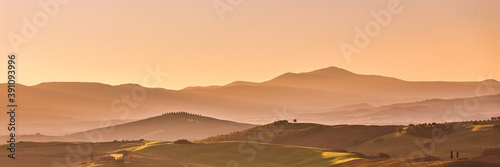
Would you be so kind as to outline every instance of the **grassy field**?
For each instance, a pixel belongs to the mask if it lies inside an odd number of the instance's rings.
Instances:
[[[171,164],[181,166],[186,165],[196,167],[223,166],[237,166],[241,167],[250,166],[254,167],[265,166],[314,166],[325,167],[358,159],[361,159],[356,154],[340,152],[330,152],[318,148],[294,146],[288,146],[258,143],[238,142],[233,142],[182,144],[174,144],[171,142],[137,142],[125,141],[123,142],[109,142],[96,144],[67,142],[45,142],[41,143],[31,142],[24,142],[18,143],[18,151],[16,160],[12,160],[5,158],[0,158],[0,163],[9,165],[22,167],[27,166],[50,166],[54,163],[66,165],[67,157],[71,157],[71,166],[77,166],[83,161],[90,166],[112,167],[113,166],[127,166],[127,164],[123,165],[118,165],[114,163],[94,164],[89,164],[91,151],[95,158],[104,154],[111,154],[121,150],[127,150],[132,152],[133,156],[142,158],[141,163],[127,163],[136,166],[154,166],[157,164]],[[82,161],[78,161],[73,157],[78,156]],[[6,157],[5,151],[0,156]],[[3,150],[6,145],[0,146]]]
[[[91,152],[95,154],[99,153],[105,153],[112,152],[118,150],[125,150],[134,148],[138,146],[142,146],[142,143],[134,142],[109,142],[96,144],[96,143],[68,142],[21,142],[16,144],[16,156],[21,157],[52,157],[65,158],[68,154],[73,153],[77,153],[80,157],[85,158],[89,157]],[[8,151],[0,151],[0,157],[7,157]],[[7,145],[0,145],[0,149],[5,150]]]
[[[242,142],[227,142],[203,144],[202,143],[182,145],[174,144],[167,142],[155,142],[138,148],[132,152],[162,158],[168,158],[188,164],[196,167],[219,166],[229,166],[237,164],[239,167],[252,166],[250,167],[269,166],[327,166],[359,159],[359,157],[351,153],[331,152],[325,152],[318,148],[291,146],[287,146],[267,144]]]
[[[332,126],[307,123],[291,123],[280,121],[278,121],[273,123],[259,126],[241,131],[235,132],[228,134],[219,135],[200,140],[200,142],[212,142],[235,141],[249,141],[249,139],[255,139],[256,142],[286,145],[290,145],[310,147],[337,149],[345,149],[361,142],[366,141],[375,137],[393,132],[395,132],[399,126],[375,126],[353,125],[340,125]],[[270,133],[272,137],[268,137]],[[261,135],[265,133],[267,135]]]
[[[142,142],[114,142],[98,143],[64,142],[19,142],[16,146],[16,160],[12,160],[6,156],[9,151],[0,151],[0,164],[4,164],[10,166],[22,167],[27,166],[51,166],[53,163],[72,166],[80,164],[80,160],[89,160],[91,152],[95,156],[102,154],[111,153],[120,150],[130,150],[143,145]],[[7,145],[0,145],[0,150],[6,150]]]
[[[17,160],[11,160],[7,158],[7,151],[0,152],[0,164],[19,167],[44,166],[51,166],[55,163],[71,166],[77,166],[83,163],[88,166],[103,167],[126,166],[136,166],[145,167],[163,165],[167,164],[173,167],[217,167],[221,166],[234,167],[272,167],[276,166],[299,167],[328,167],[333,165],[338,166],[399,166],[401,161],[407,160],[413,152],[427,153],[445,160],[449,160],[450,150],[461,152],[459,156],[471,159],[481,156],[482,149],[486,147],[500,147],[500,131],[492,129],[491,125],[464,125],[458,129],[447,133],[443,141],[435,141],[405,134],[393,133],[382,135],[361,143],[348,149],[348,151],[361,153],[365,155],[375,155],[381,152],[389,154],[392,158],[380,158],[370,159],[358,154],[345,152],[335,152],[322,148],[236,141],[184,144],[175,144],[171,142],[155,141],[123,141],[99,143],[59,142],[23,142],[17,143]],[[91,153],[96,160],[101,156],[116,154],[123,150],[130,151],[129,160],[124,164],[118,164],[114,162],[104,163],[94,163],[90,161]],[[473,165],[485,162],[463,161],[433,161],[415,163],[411,165],[420,166],[466,166],[469,162]],[[429,148],[419,147],[417,143],[424,143],[432,141]],[[6,150],[7,145],[0,145],[0,149]]]
[[[397,133],[393,133],[380,136],[383,140],[382,142],[375,142],[374,139],[370,140],[348,149],[348,151],[360,152],[366,154],[376,154],[380,152],[386,153],[393,157],[409,157],[412,152],[430,152],[432,156],[435,156],[445,160],[450,159],[450,152],[451,150],[460,152],[460,157],[473,158],[480,156],[483,148],[488,147],[500,147],[500,131],[491,129],[491,125],[465,125],[467,126],[462,126],[458,129],[446,134],[445,140],[442,142],[429,140],[424,138],[407,135],[401,135]],[[424,143],[428,141],[435,144],[435,147],[425,148],[423,149],[415,143]]]

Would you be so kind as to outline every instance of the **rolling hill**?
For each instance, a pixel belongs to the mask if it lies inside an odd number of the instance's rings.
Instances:
[[[125,150],[130,152],[130,159],[135,159],[135,162],[127,162],[127,166],[147,167],[160,166],[185,167],[207,167],[236,166],[245,167],[249,166],[253,167],[276,166],[315,166],[325,167],[358,159],[361,159],[356,154],[344,152],[332,152],[317,148],[292,146],[285,146],[269,144],[240,142],[228,142],[201,144],[174,144],[170,142],[140,141],[119,141],[120,142],[86,143],[78,143],[56,142],[43,143],[25,142],[19,143],[19,148],[24,151],[20,151],[16,160],[11,160],[1,151],[0,163],[4,165],[20,167],[45,166],[77,166],[84,164],[91,166],[121,166],[113,161],[109,163],[97,164],[93,161],[103,156],[116,154],[121,151]],[[77,150],[83,146],[88,150],[72,153],[67,150]],[[253,149],[255,153],[251,151],[254,145],[259,145],[261,149]],[[67,160],[70,154],[74,159]],[[0,148],[5,148],[7,145],[0,145]],[[241,151],[240,147],[244,147],[246,151]],[[94,160],[90,160],[92,156]]]
[[[320,123],[325,123],[335,122],[347,124],[369,124],[374,125],[407,124],[439,122],[447,122],[469,120],[483,120],[500,115],[500,94],[495,95],[483,96],[464,98],[442,99],[432,99],[419,101],[415,102],[386,105],[378,107],[354,109],[330,109],[330,111],[321,113],[299,114],[294,117],[298,119],[307,122],[313,121]]]
[[[142,154],[162,158],[170,158],[187,164],[194,167],[229,166],[254,167],[276,166],[307,167],[325,167],[358,159],[361,159],[356,154],[344,152],[331,152],[318,148],[291,146],[287,146],[259,143],[237,142],[203,143],[183,145],[179,145],[165,142],[152,143],[145,147],[134,150],[134,153]]]
[[[335,149],[344,149],[375,137],[393,132],[399,127],[397,126],[375,126],[353,125],[344,125],[330,126],[317,124],[303,123],[289,123],[285,121],[277,121],[273,123],[259,126],[245,130],[222,135],[215,136],[200,140],[199,142],[210,142],[233,141],[252,141],[266,143],[312,147]]]
[[[81,139],[88,139],[86,134],[94,134],[103,133],[101,141],[124,140],[137,140],[139,139],[165,141],[173,141],[179,139],[187,139],[192,140],[201,139],[209,136],[229,133],[254,127],[255,125],[216,119],[199,115],[180,112],[182,113],[175,112],[177,113],[167,113],[160,116],[150,118],[143,120],[108,127],[107,127],[86,131],[68,135],[65,137]]]
[[[396,103],[405,103],[436,98],[456,98],[500,94],[500,82],[493,80],[487,80],[479,82],[415,82],[380,76],[356,74],[336,67],[329,67],[309,72],[299,73],[286,73],[268,81],[257,83],[237,81],[224,86],[194,87],[178,90],[171,90],[159,88],[146,88],[136,84],[110,85],[98,83],[58,82],[43,83],[32,86],[17,85],[19,109],[23,111],[18,113],[19,121],[24,127],[19,130],[19,134],[30,134],[41,133],[47,135],[61,135],[101,127],[97,122],[112,119],[114,125],[121,123],[148,118],[167,112],[186,111],[227,120],[250,123],[266,123],[279,119],[293,119],[293,115],[324,112],[331,109],[337,109],[344,106],[362,109],[368,109],[372,106],[390,105]],[[317,122],[327,124],[338,124],[349,119],[331,119],[327,122]],[[289,114],[276,114],[273,110],[277,108],[281,109],[285,106]],[[358,119],[356,123],[365,124],[373,122],[369,119]],[[5,90],[0,95],[0,100],[6,101]],[[0,134],[7,134],[3,129]]]
[[[500,148],[500,132],[497,130],[493,130],[492,125],[477,125],[463,124],[459,129],[446,133],[444,137],[438,139],[443,139],[443,141],[439,140],[434,141],[428,138],[417,137],[409,135],[401,135],[396,132],[379,136],[383,140],[376,142],[372,139],[347,149],[349,151],[361,152],[365,154],[375,154],[379,152],[387,153],[392,157],[408,157],[415,152],[423,153],[424,151],[430,155],[446,160],[450,160],[450,151],[460,152],[461,157],[464,157],[470,159],[476,158],[481,156],[483,148]],[[433,142],[435,145],[428,148],[421,148],[418,143],[422,144],[426,142]]]
[[[256,125],[240,123],[212,118],[183,112],[176,112],[174,113],[168,113],[158,116],[142,120],[116,125],[104,127],[66,135],[60,136],[30,135],[23,135],[19,137],[19,140],[24,141],[81,141],[94,142],[120,140],[138,140],[140,139],[162,141],[172,141],[180,139],[186,139],[193,140],[200,139],[215,135],[229,133],[254,127]]]
[[[292,146],[247,142],[228,142],[183,144],[174,144],[170,142],[144,141],[118,141],[116,142],[88,143],[60,142],[46,142],[42,143],[32,142],[22,142],[18,144],[19,151],[17,155],[18,159],[14,160],[8,159],[5,152],[0,152],[0,163],[4,165],[20,167],[45,166],[75,166],[108,167],[123,166],[146,167],[160,166],[183,167],[218,167],[223,166],[258,167],[279,166],[302,167],[308,166],[315,167],[335,167],[352,166],[373,167],[400,166],[402,162],[408,161],[408,158],[366,158],[358,153],[342,152],[336,152],[319,148]],[[477,160],[464,160],[460,161],[434,161],[411,163],[416,167],[425,167],[432,166],[437,167],[460,166],[475,166],[493,167],[499,165]],[[112,156],[122,156],[124,151],[129,152],[125,164],[118,164],[118,161],[104,162],[100,161],[101,157]],[[7,145],[2,144],[0,148],[6,149]]]

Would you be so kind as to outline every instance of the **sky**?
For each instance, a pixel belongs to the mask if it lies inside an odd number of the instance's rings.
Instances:
[[[6,57],[0,67],[6,70],[7,54],[17,53],[17,81],[22,84],[35,85],[44,82],[97,82],[115,85],[135,82],[144,86],[177,89],[194,86],[224,85],[238,80],[260,82],[268,80],[287,72],[305,72],[332,66],[343,68],[356,73],[389,76],[411,81],[477,81],[489,78],[500,80],[500,9],[500,0],[444,0],[440,1],[424,0],[415,1],[405,0],[317,0],[313,1],[293,0],[242,0],[238,1],[216,0],[205,1],[195,0],[134,1],[130,0],[89,1],[23,0],[1,0],[0,5],[0,51]],[[144,77],[149,74],[148,70],[157,68],[164,74],[161,84],[153,85],[144,82]],[[362,40],[354,41],[363,34],[370,43]],[[36,32],[28,31],[27,25],[35,26]],[[0,77],[7,79],[6,72],[1,72]],[[373,13],[390,13],[376,17]],[[57,4],[48,7],[39,4]],[[352,54],[345,51],[348,45]]]

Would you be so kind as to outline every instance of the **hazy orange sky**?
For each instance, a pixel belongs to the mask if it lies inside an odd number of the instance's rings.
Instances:
[[[52,81],[74,81],[97,82],[112,84],[140,83],[146,74],[146,67],[159,65],[161,69],[170,75],[159,86],[171,89],[179,89],[190,86],[222,85],[236,80],[265,81],[286,72],[303,72],[331,66],[337,66],[357,73],[389,76],[407,80],[477,81],[489,75],[500,81],[500,0],[444,0],[440,1],[426,0],[413,1],[401,0],[401,13],[392,15],[388,26],[382,27],[379,34],[371,39],[371,43],[358,54],[351,55],[351,61],[347,61],[338,46],[342,41],[352,45],[356,27],[364,28],[367,23],[376,19],[369,12],[387,9],[388,0],[320,0],[314,1],[292,0],[244,0],[223,15],[225,20],[220,20],[212,1],[186,0],[145,1],[119,0],[100,1],[96,0],[79,1],[73,0],[61,6],[59,12],[49,18],[46,25],[38,29],[38,33],[25,44],[20,45],[18,52],[18,82],[29,85]],[[33,15],[44,10],[37,4],[49,0],[1,0],[0,5],[0,35],[0,52],[6,55],[14,50],[7,37],[9,33],[22,34],[23,17],[33,21]],[[0,63],[2,69],[6,70],[6,62]],[[6,81],[6,71],[0,75]],[[226,0],[219,1],[228,5]]]

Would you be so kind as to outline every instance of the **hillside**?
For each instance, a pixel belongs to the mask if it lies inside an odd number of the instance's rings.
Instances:
[[[162,166],[179,167],[214,167],[225,166],[256,167],[279,166],[302,167],[340,167],[349,166],[372,167],[400,166],[402,162],[408,161],[408,158],[366,158],[358,153],[340,152],[333,152],[329,150],[309,147],[289,146],[259,143],[245,142],[230,142],[208,143],[182,144],[174,144],[170,142],[142,141],[118,141],[116,142],[90,143],[58,142],[46,142],[42,143],[32,142],[22,142],[18,143],[19,152],[17,154],[18,159],[14,160],[8,159],[5,152],[0,152],[0,164],[8,166],[24,167],[41,166],[74,166],[85,165],[95,167],[112,167],[121,166],[118,161],[104,162],[99,160],[103,157],[110,156],[120,159],[124,151],[129,153],[126,159],[125,166],[144,167]],[[434,161],[411,163],[416,167],[422,167],[433,166],[437,167],[460,166],[477,166],[492,167],[498,165],[476,160],[468,161]],[[2,144],[0,148],[4,149],[8,145]]]
[[[423,161],[425,162],[416,161],[412,162],[409,158],[384,158],[382,159],[363,159],[351,161],[344,163],[330,166],[333,167],[400,167],[406,165],[416,167],[498,167],[498,164],[490,163],[482,161],[469,160],[453,161]]]
[[[352,125],[344,125],[330,126],[317,124],[301,123],[288,123],[285,121],[278,121],[273,123],[256,127],[249,129],[228,134],[215,136],[200,140],[199,142],[210,142],[233,141],[252,141],[275,144],[290,145],[313,147],[335,149],[343,149],[348,148],[363,141],[369,140],[374,137],[389,133],[396,131],[397,126],[374,126]]]
[[[142,120],[116,125],[99,128],[61,136],[51,136],[38,134],[36,135],[20,135],[18,140],[25,141],[37,141],[41,142],[54,141],[102,141],[125,140],[136,140],[143,139],[148,140],[171,141],[179,139],[185,139],[194,140],[220,134],[224,134],[254,127],[256,125],[240,123],[212,118],[183,112],[177,112],[173,113],[168,113],[158,116]]]
[[[418,82],[405,81],[396,78],[374,75],[366,75],[358,74],[336,67],[329,67],[309,72],[301,73],[287,73],[268,81],[261,83],[264,85],[275,85],[300,88],[338,92],[361,95],[372,95],[380,97],[394,97],[400,99],[453,98],[470,96],[474,93],[474,89],[482,82],[440,82],[436,81]],[[500,88],[500,82],[493,80],[485,80],[482,84],[490,85],[494,88]],[[499,92],[500,90],[497,89],[494,91]]]
[[[94,123],[103,120],[114,120],[111,125],[152,117],[166,112],[185,111],[211,116],[222,119],[250,123],[267,123],[277,119],[293,119],[293,115],[334,111],[338,109],[373,109],[369,106],[377,106],[411,102],[429,99],[439,98],[443,99],[500,94],[500,82],[493,80],[487,80],[479,82],[413,82],[382,76],[358,74],[334,67],[330,67],[309,72],[299,73],[287,73],[261,83],[243,82],[234,82],[225,86],[195,87],[179,90],[171,90],[159,88],[146,88],[135,84],[111,85],[96,83],[62,82],[55,82],[43,83],[32,86],[17,85],[19,109],[23,111],[18,113],[20,123],[25,127],[18,133],[27,134],[62,135],[100,127],[99,123]],[[307,120],[313,122],[327,124],[337,124],[351,120],[350,116],[333,119],[323,120],[319,122]],[[287,107],[289,115],[277,115],[272,109]],[[370,124],[374,121],[369,118],[356,119],[356,124]],[[0,100],[6,101],[5,90],[0,95]],[[402,115],[402,119],[409,119],[413,115]],[[481,91],[479,95],[474,94],[479,87]],[[3,129],[0,134],[7,133]]]
[[[134,153],[142,154],[162,158],[169,158],[189,165],[195,167],[230,166],[251,167],[279,166],[308,167],[325,167],[358,159],[360,158],[354,154],[343,152],[331,152],[316,148],[292,146],[285,146],[269,144],[240,142],[224,142],[218,143],[178,145],[166,142],[152,143],[143,148],[135,149]]]
[[[447,122],[469,120],[484,120],[500,114],[500,94],[493,95],[463,98],[441,99],[431,99],[414,102],[393,104],[370,108],[350,109],[332,109],[324,111],[321,113],[299,114],[294,117],[297,119],[308,122],[312,121],[325,124],[333,122],[348,124],[366,124],[377,125],[400,124],[406,124],[428,122]]]
[[[216,119],[208,117],[186,113],[179,113],[169,113],[159,116],[146,119],[114,126],[102,128],[71,134],[65,137],[71,138],[86,139],[86,134],[93,134],[102,133],[103,141],[122,140],[134,140],[143,139],[148,140],[171,141],[179,139],[187,139],[191,140],[200,139],[213,135],[224,134],[254,127],[255,125]]]
[[[145,167],[160,166],[185,167],[206,167],[233,166],[236,164],[241,167],[288,166],[297,166],[325,167],[358,159],[360,158],[355,154],[343,152],[331,152],[316,148],[292,146],[286,146],[256,143],[238,142],[229,142],[202,144],[174,144],[170,142],[134,141],[118,141],[120,142],[88,143],[75,143],[55,142],[43,143],[25,142],[19,143],[19,148],[25,151],[19,151],[17,160],[11,160],[6,158],[5,152],[0,152],[0,163],[4,165],[20,167],[45,166],[59,165],[60,166],[76,166],[83,164],[94,166],[118,166],[115,162],[104,163],[100,162],[97,164],[90,158],[93,157],[95,161],[102,157],[108,155],[116,155],[120,152],[125,150],[130,152],[127,164],[129,166]],[[255,151],[256,155],[252,158],[252,152],[241,152],[238,148],[242,145],[245,149]],[[88,150],[70,153],[68,150],[79,150],[82,146]],[[256,145],[260,145],[259,150],[251,149]],[[70,155],[75,159],[67,160],[68,155]],[[0,145],[3,150],[7,145]]]
[[[372,139],[347,149],[349,151],[361,152],[365,154],[375,154],[379,152],[387,153],[392,157],[408,157],[412,152],[426,150],[430,150],[430,155],[435,156],[444,160],[450,160],[450,150],[461,152],[459,156],[471,159],[481,156],[483,148],[500,148],[500,132],[493,129],[493,125],[477,125],[463,124],[460,128],[444,134],[445,136],[439,139],[444,139],[444,141],[434,142],[434,147],[426,148],[422,149],[417,143],[421,143],[421,145],[427,142],[433,142],[429,138],[417,137],[405,134],[401,135],[396,132],[377,137],[379,141],[375,142],[376,139]]]
[[[4,151],[0,152],[0,164],[7,166],[24,167],[45,166],[70,166],[72,167],[81,165],[82,162],[90,160],[91,156],[96,160],[102,156],[111,154],[121,150],[131,150],[137,147],[143,146],[145,142],[135,141],[129,141],[125,142],[114,142],[92,143],[68,142],[21,142],[16,144],[19,150],[16,154],[16,161],[6,157],[8,153]],[[176,165],[164,163],[164,165],[172,165],[172,167],[183,167],[180,165],[174,166]],[[0,148],[5,149],[8,145],[2,144]],[[150,158],[144,158],[143,160],[151,160]],[[83,147],[85,151],[81,150]],[[71,160],[67,157],[73,158]]]

